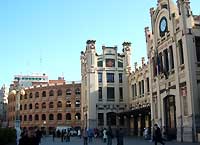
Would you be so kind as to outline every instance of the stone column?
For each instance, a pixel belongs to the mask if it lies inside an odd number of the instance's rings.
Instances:
[[[141,136],[141,130],[142,132],[141,125],[141,116],[138,116],[138,136]]]
[[[133,115],[131,115],[130,120],[130,135],[133,136],[134,134],[134,120]]]

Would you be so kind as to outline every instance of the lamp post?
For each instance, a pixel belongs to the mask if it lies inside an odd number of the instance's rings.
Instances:
[[[16,100],[15,104],[16,102],[15,109],[15,122],[16,136],[16,144],[18,145],[19,143],[20,136],[21,132],[20,125],[20,96],[24,96],[25,95],[25,91],[21,88],[20,87],[16,87],[15,90],[12,90],[11,93],[12,94],[16,97]]]

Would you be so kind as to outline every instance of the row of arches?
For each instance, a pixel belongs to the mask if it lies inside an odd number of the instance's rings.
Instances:
[[[27,92],[24,97],[24,99],[27,99],[29,96],[29,98],[33,98],[33,94],[31,91],[28,95]],[[69,89],[66,89],[65,93],[67,96],[72,94],[72,89],[68,88]],[[75,95],[80,95],[81,93],[80,88],[76,88],[75,91]],[[59,89],[58,91],[57,89],[57,96],[62,96],[63,94],[63,90]],[[50,90],[48,94],[50,96],[54,96],[55,95],[55,91],[54,90]],[[40,96],[40,91],[39,93],[38,91],[34,93],[34,97],[37,98],[41,97]],[[47,95],[47,91],[42,91],[42,92],[41,96],[44,97],[48,96]],[[22,101],[22,97],[21,95],[21,99]]]
[[[21,122],[22,120],[25,121],[31,121],[36,120],[34,121],[38,121],[41,119],[39,118],[40,116],[42,121],[46,121],[47,120],[47,116],[46,114],[42,114],[41,116],[38,114],[34,114],[36,115],[24,115],[22,116],[21,114],[20,118]],[[63,120],[63,114],[61,113],[56,114],[58,115],[50,114],[48,115],[48,119],[49,121],[58,120]],[[65,116],[65,120],[72,120],[72,116],[71,113],[67,113]],[[80,113],[76,113],[73,119],[77,120],[81,120],[81,115]]]
[[[28,104],[30,105],[24,104],[24,106],[20,105],[20,110],[34,109],[32,103]],[[63,105],[62,101],[58,101],[56,105],[58,109],[59,108],[62,108],[63,106]],[[49,109],[53,109],[55,104],[54,102],[49,102]],[[41,108],[43,109],[46,109],[47,107],[46,102],[44,102],[41,104]],[[75,107],[80,107],[81,103],[80,104],[80,100],[76,100],[75,105]],[[66,107],[71,107],[71,101],[67,100],[69,101],[66,101]],[[39,109],[40,107],[39,103],[35,103],[35,109]]]

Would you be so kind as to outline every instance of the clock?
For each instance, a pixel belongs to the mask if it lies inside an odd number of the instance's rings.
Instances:
[[[167,30],[167,21],[166,17],[162,17],[160,21],[160,23],[159,27],[161,35],[163,35],[163,32],[164,34]]]

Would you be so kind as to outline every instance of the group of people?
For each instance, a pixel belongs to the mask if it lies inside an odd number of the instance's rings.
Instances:
[[[17,145],[39,145],[41,141],[42,135],[42,131],[37,128],[35,129],[24,129],[21,134],[21,136],[19,140],[19,144]]]

